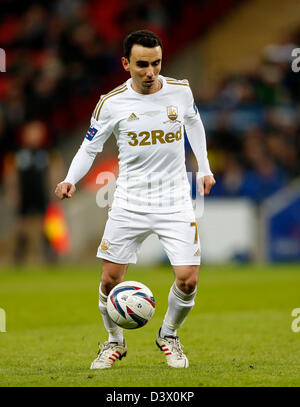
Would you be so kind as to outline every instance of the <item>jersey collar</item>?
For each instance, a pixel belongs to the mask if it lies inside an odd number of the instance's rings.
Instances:
[[[154,97],[157,95],[161,95],[161,93],[164,93],[166,86],[166,79],[161,75],[159,75],[158,78],[161,81],[162,85],[161,89],[154,93],[150,94],[142,94],[135,91],[132,87],[132,78],[129,78],[126,83],[127,83],[127,87],[130,93],[133,94],[138,97],[145,98]]]

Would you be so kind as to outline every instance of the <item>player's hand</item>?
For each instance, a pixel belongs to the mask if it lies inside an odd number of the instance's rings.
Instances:
[[[199,178],[197,181],[199,192],[201,196],[209,194],[211,189],[216,183],[216,182],[213,176],[211,175],[210,175]]]
[[[62,182],[58,184],[55,190],[55,193],[58,198],[62,200],[66,198],[71,198],[75,192],[76,190],[75,186],[72,184],[68,182]]]

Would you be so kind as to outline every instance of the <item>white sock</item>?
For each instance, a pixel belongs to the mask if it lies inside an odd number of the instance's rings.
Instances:
[[[196,287],[192,293],[188,294],[185,293],[177,287],[176,283],[175,281],[170,290],[168,298],[168,302],[169,306],[163,322],[160,335],[161,337],[168,336],[177,336],[177,330],[183,323],[188,314],[192,309],[195,303],[194,299],[197,291]]]
[[[109,338],[108,341],[111,342],[123,342],[123,329],[113,322],[108,314],[107,309],[107,297],[101,290],[101,284],[100,282],[99,293],[99,308],[101,312],[104,323],[104,325],[109,334]]]

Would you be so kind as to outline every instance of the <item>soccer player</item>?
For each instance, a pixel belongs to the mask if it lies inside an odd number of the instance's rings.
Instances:
[[[136,263],[138,250],[147,236],[152,233],[157,234],[168,256],[174,271],[175,279],[168,296],[168,308],[162,325],[156,337],[156,344],[164,352],[168,366],[187,369],[189,362],[181,347],[177,332],[194,305],[200,262],[200,245],[185,164],[184,139],[184,126],[192,149],[198,164],[197,182],[201,194],[208,194],[215,181],[208,162],[204,129],[187,80],[179,80],[165,77],[160,75],[162,61],[162,46],[160,38],[155,34],[145,29],[129,34],[124,41],[124,56],[121,63],[131,77],[124,83],[107,94],[101,97],[93,112],[90,125],[85,138],[74,158],[64,181],[58,184],[55,192],[60,199],[71,198],[75,191],[75,185],[89,170],[97,153],[102,151],[105,141],[114,133],[119,150],[119,171],[114,198],[102,240],[96,256],[102,259],[102,277],[99,289],[99,306],[108,335],[108,341],[101,346],[97,357],[91,365],[91,369],[111,368],[117,359],[121,360],[127,353],[127,347],[123,335],[123,329],[117,326],[110,318],[107,312],[107,296],[113,287],[124,280],[128,263]]]

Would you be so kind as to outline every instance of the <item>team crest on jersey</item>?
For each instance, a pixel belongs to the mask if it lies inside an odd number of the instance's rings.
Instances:
[[[168,117],[171,121],[175,121],[177,119],[178,115],[178,110],[177,106],[172,106],[172,105],[167,107],[167,113]]]
[[[101,247],[100,247],[102,251],[107,251],[109,247],[109,242],[107,240],[103,240],[101,243]]]
[[[90,127],[87,132],[86,137],[90,142],[96,134],[98,130],[96,128]]]

